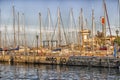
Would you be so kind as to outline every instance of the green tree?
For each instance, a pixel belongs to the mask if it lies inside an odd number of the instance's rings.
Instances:
[[[119,45],[117,46],[120,46],[120,37],[115,37],[117,38],[113,41],[115,42]]]

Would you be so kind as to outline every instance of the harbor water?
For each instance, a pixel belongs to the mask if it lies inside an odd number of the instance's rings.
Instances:
[[[66,66],[50,65],[44,65],[38,64],[40,65],[26,64],[22,64],[18,63],[14,64],[2,63],[0,63],[0,80],[120,80],[120,70],[115,68],[97,68],[99,67],[95,68],[88,67],[72,66]]]

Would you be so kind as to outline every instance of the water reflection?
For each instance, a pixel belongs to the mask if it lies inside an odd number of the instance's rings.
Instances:
[[[5,63],[0,63],[0,80],[119,80],[120,78],[120,71],[118,69],[102,68],[91,68],[87,67],[71,66],[65,66],[49,65],[36,65],[26,64],[28,65],[24,64],[16,64],[12,65]]]

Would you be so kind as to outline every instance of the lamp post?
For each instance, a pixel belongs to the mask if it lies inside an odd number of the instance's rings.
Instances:
[[[118,37],[119,31],[117,29],[116,32],[117,37]]]
[[[38,40],[39,36],[37,35],[36,34],[37,46],[37,55],[38,53]]]

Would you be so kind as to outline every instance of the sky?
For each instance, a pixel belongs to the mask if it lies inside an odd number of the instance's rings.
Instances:
[[[47,19],[48,7],[50,10],[51,16],[52,22],[53,20],[53,25],[55,25],[57,20],[57,10],[59,6],[60,10],[64,26],[67,27],[69,26],[70,22],[70,9],[73,8],[73,13],[75,21],[76,27],[78,23],[78,18],[80,14],[80,10],[82,7],[83,11],[83,14],[84,20],[87,19],[88,24],[87,28],[88,27],[90,30],[91,28],[92,21],[91,23],[92,17],[92,9],[94,10],[94,14],[96,26],[97,29],[101,29],[100,18],[102,16],[104,16],[103,1],[101,0],[0,0],[1,18],[1,27],[5,27],[3,26],[7,25],[8,29],[12,29],[12,22],[13,18],[12,13],[12,8],[13,4],[15,6],[15,10],[16,16],[17,18],[17,14],[19,11],[20,15],[20,25],[22,25],[22,18],[21,16],[23,12],[25,15],[25,26],[30,29],[33,30],[35,30],[39,28],[39,17],[38,13],[40,12],[42,16],[42,21],[43,25],[42,25],[44,28],[46,24],[47,26]],[[119,13],[118,4],[118,0],[105,0],[107,8],[109,19],[112,31],[113,31],[113,35],[116,29],[119,25],[119,21],[118,11]],[[16,26],[17,24],[17,19],[16,21]],[[109,35],[109,32],[108,33]]]

